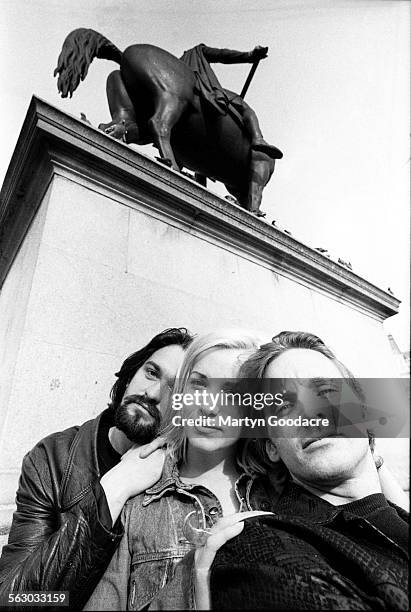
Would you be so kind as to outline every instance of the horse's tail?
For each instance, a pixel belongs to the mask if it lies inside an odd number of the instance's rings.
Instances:
[[[88,68],[95,57],[111,60],[120,63],[122,55],[121,51],[105,37],[92,29],[83,28],[79,28],[72,31],[66,38],[59,56],[57,66],[54,72],[54,76],[58,75],[57,87],[63,98],[73,94],[81,81],[84,80],[88,72]]]

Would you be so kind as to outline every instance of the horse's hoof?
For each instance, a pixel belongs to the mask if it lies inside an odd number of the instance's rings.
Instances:
[[[266,213],[263,212],[259,210],[257,211],[253,211],[253,213],[255,216],[263,218],[266,217]]]

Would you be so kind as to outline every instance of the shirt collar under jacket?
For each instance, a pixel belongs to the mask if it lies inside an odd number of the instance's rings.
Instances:
[[[185,483],[181,481],[177,464],[168,457],[165,462],[162,474],[160,480],[151,487],[146,490],[142,504],[144,507],[163,496],[166,492],[179,490],[188,491],[201,485]],[[251,508],[251,489],[258,478],[257,475],[250,475],[243,471],[235,482],[235,490],[241,509],[243,510]]]

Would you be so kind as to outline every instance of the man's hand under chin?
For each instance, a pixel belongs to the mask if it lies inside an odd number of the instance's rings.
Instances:
[[[161,476],[163,468],[165,456],[165,451],[158,445],[155,449],[153,446],[148,454],[146,448],[154,443],[150,443],[144,447],[135,446],[128,450],[122,457],[120,462],[110,470],[101,478],[100,483],[105,493],[113,524],[114,525],[124,506],[128,499],[141,493],[158,481]],[[140,454],[142,449],[145,449],[145,454],[142,458]]]

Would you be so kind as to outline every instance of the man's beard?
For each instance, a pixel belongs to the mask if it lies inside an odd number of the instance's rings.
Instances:
[[[161,421],[161,415],[155,403],[139,395],[130,395],[125,397],[115,410],[114,417],[114,423],[117,428],[124,433],[131,442],[143,445],[153,440],[156,436],[159,430]]]

